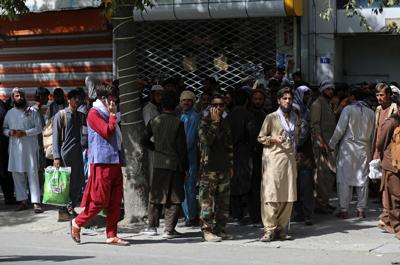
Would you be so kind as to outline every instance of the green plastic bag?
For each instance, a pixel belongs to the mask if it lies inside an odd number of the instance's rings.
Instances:
[[[43,200],[43,204],[48,204],[52,205],[65,206],[69,202],[70,180],[71,171],[71,167],[60,167],[58,168],[50,166],[45,169],[45,178]]]

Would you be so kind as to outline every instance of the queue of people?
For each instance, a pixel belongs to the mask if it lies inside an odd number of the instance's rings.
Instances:
[[[375,184],[368,181],[370,162],[376,159],[382,170],[380,185],[383,207],[378,226],[400,239],[400,154],[392,153],[400,143],[396,142],[400,120],[398,112],[398,89],[396,84],[379,83],[373,86],[362,84],[351,86],[347,93],[339,94],[335,84],[326,80],[315,90],[302,81],[298,72],[294,84],[268,70],[264,79],[256,81],[253,86],[245,84],[223,92],[214,78],[207,78],[198,96],[169,80],[168,86],[156,84],[150,87],[149,101],[143,108],[143,118],[146,128],[140,141],[148,151],[148,177],[149,181],[148,226],[140,232],[146,235],[156,235],[163,214],[165,221],[164,238],[171,239],[182,236],[176,229],[179,218],[183,216],[186,226],[200,226],[204,241],[215,242],[234,238],[225,227],[230,219],[240,224],[262,224],[264,232],[260,240],[266,242],[292,239],[287,228],[292,221],[313,225],[313,213],[332,214],[343,220],[353,216],[349,208],[353,190],[357,192],[356,218],[365,218],[369,191]],[[72,239],[79,244],[81,228],[102,210],[107,208],[106,243],[127,246],[128,242],[116,236],[123,190],[122,167],[126,164],[118,110],[118,89],[116,85],[88,82],[88,91],[73,88],[65,97],[62,89],[54,89],[54,101],[46,112],[44,108],[50,93],[46,88],[38,88],[34,104],[29,105],[22,88],[15,88],[11,94],[11,109],[3,101],[0,105],[2,126],[1,156],[9,163],[1,164],[1,185],[7,204],[18,202],[18,211],[29,209],[29,200],[35,213],[44,212],[40,202],[44,166],[71,166],[70,200],[66,207],[60,207],[58,221],[69,221]],[[50,122],[52,130],[52,158],[46,155],[43,130]],[[329,203],[336,187],[339,200],[338,209]],[[73,210],[79,205],[85,209],[79,214]]]

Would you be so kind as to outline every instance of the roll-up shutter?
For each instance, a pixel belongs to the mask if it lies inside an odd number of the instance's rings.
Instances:
[[[138,77],[155,81],[161,81],[173,76],[180,76],[184,78],[186,87],[195,91],[200,89],[202,80],[207,76],[214,76],[218,81],[223,89],[234,86],[243,79],[250,77],[259,78],[263,70],[262,64],[270,66],[285,66],[288,60],[294,59],[294,18],[280,18],[228,19],[208,20],[164,21],[136,22],[135,33],[137,44],[135,66]]]
[[[31,99],[37,87],[42,86],[48,88],[51,92],[54,88],[61,87],[66,92],[73,88],[84,86],[85,76],[91,75],[103,81],[112,81],[112,31],[102,29],[103,25],[97,27],[88,27],[88,23],[84,23],[85,19],[97,18],[99,24],[103,22],[99,16],[99,10],[83,10],[81,11],[66,11],[32,14],[20,23],[28,23],[31,19],[35,21],[42,21],[36,27],[29,27],[33,30],[27,33],[22,27],[11,27],[13,34],[8,39],[0,41],[0,94],[3,98],[11,92],[12,88],[17,87],[25,88],[28,98]],[[57,25],[54,21],[52,26],[45,27],[45,22],[62,15],[65,21],[63,25]],[[36,20],[31,18],[36,15]]]

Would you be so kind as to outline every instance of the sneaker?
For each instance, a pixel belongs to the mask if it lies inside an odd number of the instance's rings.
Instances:
[[[230,234],[226,233],[224,230],[216,233],[215,234],[223,240],[233,240],[234,237]]]
[[[147,228],[146,228],[140,231],[140,234],[143,235],[156,236],[157,234],[157,229],[154,227],[149,227]]]
[[[182,237],[182,233],[177,232],[175,229],[171,231],[165,231],[163,235],[162,234],[162,238],[167,239],[172,239]]]
[[[203,232],[203,237],[204,241],[211,242],[221,242],[222,240],[222,238],[210,232],[206,231]]]

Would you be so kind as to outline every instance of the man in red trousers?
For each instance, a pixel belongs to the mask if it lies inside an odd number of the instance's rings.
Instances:
[[[81,207],[85,207],[84,211],[71,221],[71,234],[72,238],[75,242],[80,243],[80,229],[94,217],[103,209],[107,209],[106,232],[107,237],[106,242],[108,244],[127,246],[128,242],[117,237],[117,225],[120,215],[120,207],[123,191],[123,181],[121,168],[125,162],[122,144],[122,135],[118,123],[116,103],[118,92],[114,86],[100,84],[96,87],[97,99],[93,104],[93,108],[89,112],[87,120],[89,144],[88,161],[90,165],[90,176],[82,200]]]

